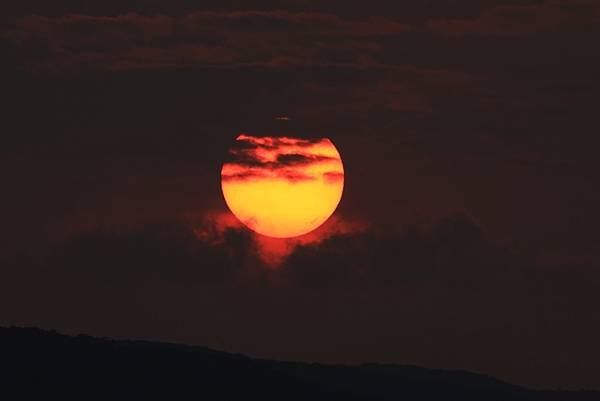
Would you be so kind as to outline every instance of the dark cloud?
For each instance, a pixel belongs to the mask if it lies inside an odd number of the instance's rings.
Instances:
[[[333,13],[351,18],[363,18],[367,16],[385,16],[396,15],[404,21],[419,22],[431,16],[445,16],[462,17],[475,15],[480,11],[498,4],[511,4],[536,3],[530,0],[465,0],[458,3],[452,0],[439,0],[434,8],[429,4],[415,1],[399,2],[392,2],[388,0],[372,0],[367,8],[363,4],[338,0],[328,0],[317,3],[309,0],[255,0],[250,3],[237,0],[204,0],[201,9],[222,12],[268,10],[286,10],[294,12]],[[6,7],[3,17],[13,19],[21,16],[34,14],[43,15],[53,15],[78,14],[99,16],[125,14],[135,10],[142,11],[148,15],[164,14],[171,15],[183,15],[197,11],[199,5],[183,0],[173,0],[167,4],[157,0],[131,0],[126,2],[114,0],[109,0],[101,2],[84,3],[74,0],[62,0],[57,3],[49,4],[41,0],[24,0],[18,3],[12,3]]]
[[[392,61],[394,42],[403,44],[416,37],[423,41],[428,41],[428,32],[457,37],[471,34],[513,37],[583,25],[595,25],[598,21],[598,5],[592,0],[565,1],[551,0],[543,2],[489,2],[485,4],[466,4],[462,7],[453,6],[458,12],[445,14],[456,18],[431,18],[426,21],[421,17],[405,23],[410,14],[397,9],[395,13],[369,14],[362,17],[348,16],[341,10],[300,11],[298,5],[273,11],[256,10],[205,11],[191,10],[175,15],[157,13],[148,15],[131,12],[114,13],[109,16],[71,13],[61,16],[30,15],[16,19],[2,36],[19,52],[22,66],[35,71],[52,72],[90,70],[109,70],[116,71],[141,69],[202,67],[239,68],[265,67],[272,68],[309,67],[374,69],[400,64]]]
[[[485,371],[516,382],[534,383],[551,378],[557,383],[590,383],[593,376],[584,369],[571,368],[578,380],[562,368],[570,360],[593,361],[597,354],[580,346],[579,334],[599,335],[592,324],[567,313],[573,307],[581,308],[579,314],[593,313],[589,301],[598,278],[583,269],[571,272],[539,270],[521,257],[489,242],[483,229],[466,216],[454,214],[432,224],[400,232],[377,228],[361,233],[334,235],[320,243],[299,245],[277,270],[265,265],[249,232],[233,228],[211,230],[222,234],[201,238],[188,226],[165,224],[118,232],[105,231],[85,233],[60,247],[37,266],[19,264],[18,269],[2,270],[0,309],[6,321],[19,324],[32,323],[72,331],[96,332],[105,335],[182,341],[247,353],[255,356],[326,361],[401,360],[424,365]],[[536,361],[533,376],[531,366],[520,363],[524,353]],[[561,359],[546,349],[560,341]],[[536,345],[522,339],[525,332],[537,338]],[[236,340],[239,331],[244,331],[245,341]],[[23,289],[37,297],[24,296]]]
[[[328,121],[345,120],[353,124],[359,123],[384,124],[391,119],[407,119],[419,120],[452,106],[456,99],[466,100],[471,104],[476,104],[483,91],[481,77],[457,71],[417,67],[413,65],[397,65],[382,72],[378,72],[367,79],[346,83],[332,82],[307,83],[303,89],[310,98],[316,98],[321,100],[305,106],[299,113],[306,118],[316,118]]]
[[[486,10],[480,15],[474,18],[454,19],[439,19],[429,21],[428,26],[433,32],[453,36],[477,35],[514,36],[523,36],[557,29],[565,25],[576,26],[582,24],[598,24],[600,20],[600,4],[594,0],[548,0],[537,3],[516,5],[509,5],[503,4]]]
[[[277,157],[276,164],[284,166],[299,166],[322,162],[324,161],[337,160],[331,157],[319,155],[290,154],[282,154]]]
[[[232,173],[222,174],[222,180],[226,181],[231,180],[236,181],[240,180],[244,180],[264,178],[268,176],[263,170],[263,172],[255,170],[250,171],[246,171],[237,173]],[[244,164],[246,166],[248,165]]]
[[[70,15],[58,18],[39,16],[24,17],[16,22],[16,26],[7,35],[8,39],[27,56],[27,69],[58,72],[62,70],[89,69],[127,70],[131,69],[218,66],[226,67],[257,66],[329,65],[368,67],[377,63],[372,56],[381,49],[369,41],[379,37],[402,34],[409,29],[406,25],[380,17],[370,17],[364,20],[349,20],[333,14],[280,11],[255,11],[209,12],[192,12],[180,17],[127,14],[114,17],[101,17],[82,15]]]
[[[251,232],[232,222],[223,224],[219,219],[205,219],[183,223],[165,223],[142,226],[125,230],[106,229],[80,232],[45,255],[37,273],[60,276],[73,285],[72,290],[112,287],[132,290],[149,279],[203,287],[227,284],[246,286],[286,286],[309,289],[316,286],[374,285],[383,284],[406,287],[441,277],[449,278],[462,275],[448,269],[472,270],[471,274],[489,275],[498,273],[490,265],[504,264],[509,256],[486,241],[480,227],[463,215],[448,217],[430,226],[416,227],[405,232],[376,229],[363,232],[333,232],[317,242],[300,243],[286,261],[276,269],[266,266]],[[57,280],[36,280],[40,286],[53,285]],[[29,273],[23,273],[21,278],[29,280]],[[35,267],[23,264],[23,269]],[[239,282],[252,279],[253,283]],[[3,274],[15,274],[8,271]]]
[[[337,182],[340,180],[344,179],[344,175],[338,172],[325,172],[324,175],[325,180],[329,182]]]
[[[314,180],[317,178],[314,176],[309,174],[303,173],[296,171],[292,170],[290,171],[284,171],[280,174],[281,178],[283,178],[288,181],[295,183],[305,181],[309,181]]]
[[[329,164],[327,168],[338,171],[343,179],[343,168],[336,150],[328,139],[322,138],[314,138],[310,139],[302,138],[259,136],[251,136],[243,134],[238,137],[229,151],[229,159],[223,164],[222,177],[224,181],[253,179],[276,176],[293,183],[314,180],[321,176],[325,177],[325,182],[330,183],[336,182],[339,180],[328,180],[321,171],[309,171],[311,167]],[[329,155],[333,151],[337,156]]]

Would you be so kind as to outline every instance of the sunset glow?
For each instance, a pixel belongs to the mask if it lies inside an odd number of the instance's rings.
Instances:
[[[234,215],[248,227],[256,232],[270,237],[285,238],[300,236],[314,230],[321,225],[332,215],[341,199],[344,185],[344,171],[340,154],[329,139],[321,138],[312,140],[284,137],[257,137],[243,134],[237,137],[236,142],[229,152],[230,160],[222,166],[222,190],[227,204]]]

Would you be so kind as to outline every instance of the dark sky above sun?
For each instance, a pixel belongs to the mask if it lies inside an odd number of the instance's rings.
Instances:
[[[600,258],[597,250],[600,192],[598,188],[598,95],[600,91],[600,1],[593,0],[279,1],[73,1],[23,0],[4,6],[0,18],[0,93],[2,116],[0,128],[0,325],[33,325],[73,333],[182,342],[269,358],[348,363],[375,361],[484,372],[522,385],[598,389]],[[289,245],[265,244],[228,219],[221,191],[221,167],[238,134],[331,139],[342,155],[345,173],[344,196],[333,220],[311,239]],[[268,246],[285,247],[275,269],[263,255]]]

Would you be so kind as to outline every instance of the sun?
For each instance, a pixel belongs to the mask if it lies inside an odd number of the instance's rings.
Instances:
[[[222,191],[226,202],[232,213],[246,226],[259,234],[276,238],[288,238],[300,236],[314,230],[323,224],[335,211],[341,199],[344,186],[344,169],[340,154],[332,142],[328,138],[305,139],[287,137],[253,136],[242,134],[237,137],[234,145],[229,151],[229,160],[222,166],[221,177]]]

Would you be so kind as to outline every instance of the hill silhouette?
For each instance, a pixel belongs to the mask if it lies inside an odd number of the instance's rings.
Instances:
[[[118,341],[81,335],[74,337],[33,328],[0,328],[0,399],[13,400],[138,400],[152,399],[173,400],[276,400],[280,401],[313,400],[454,400],[493,401],[508,400],[557,401],[600,400],[600,392],[537,391],[509,384],[487,376],[460,371],[433,370],[411,366],[372,364],[350,366],[284,362],[254,359],[239,355],[211,350],[206,348],[146,341]]]

